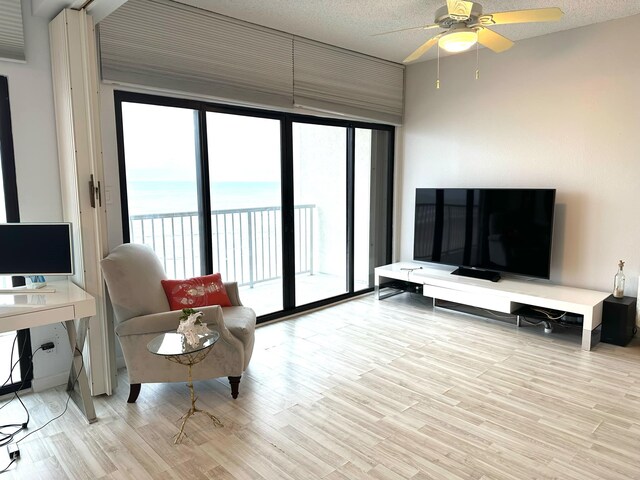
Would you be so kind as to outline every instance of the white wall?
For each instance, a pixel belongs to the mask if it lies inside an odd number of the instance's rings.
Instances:
[[[619,258],[626,261],[627,295],[636,296],[640,261],[640,230],[636,198],[640,181],[640,94],[640,66],[637,43],[640,15],[573,30],[517,42],[511,50],[498,55],[483,48],[480,52],[480,80],[474,80],[476,55],[475,51],[440,59],[441,89],[435,89],[436,61],[424,62],[407,67],[406,108],[402,157],[399,162],[401,211],[397,230],[401,260],[412,260],[414,200],[415,187],[546,187],[558,189],[551,279],[554,283],[610,291]]]
[[[16,164],[20,213],[22,221],[59,221],[62,217],[62,212],[57,154],[57,147],[54,116],[48,32],[48,22],[44,19],[31,16],[28,2],[23,2],[26,53],[27,63],[19,63],[0,60],[0,75],[8,77],[14,147]]]
[[[0,75],[6,76],[8,80],[20,215],[21,221],[29,222],[40,221],[62,221],[62,213],[51,75],[48,29],[48,23],[46,19],[31,16],[29,2],[22,2],[26,52],[26,63],[17,63],[0,60]],[[65,383],[69,372],[71,354],[65,330],[60,324],[31,329],[32,346],[33,350],[46,341],[54,340],[57,347],[52,353],[38,352],[34,358],[34,389],[39,390]]]

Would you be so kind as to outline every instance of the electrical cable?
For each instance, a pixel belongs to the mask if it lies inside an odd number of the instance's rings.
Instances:
[[[21,431],[26,428],[26,423],[24,424],[11,424],[3,425],[0,429],[9,428],[15,428],[16,430],[9,432],[0,432],[4,436],[0,440],[0,446],[4,446],[10,444],[13,440],[16,434],[17,434]]]
[[[544,329],[545,333],[551,333],[552,331],[552,326],[549,319],[544,319],[538,318],[530,319],[523,315],[520,315],[521,320],[522,320],[532,325],[537,326],[541,324],[544,324]],[[557,325],[556,323],[553,324]]]
[[[551,312],[546,311],[546,310],[534,307],[531,307],[532,310],[542,314],[546,316],[549,320],[559,320],[563,318],[567,313],[566,311],[562,313],[558,316],[554,316],[549,313]]]
[[[502,319],[506,319],[513,320],[516,316],[512,314],[508,314],[502,315],[496,313],[488,309],[482,309],[482,310],[496,318]]]
[[[55,420],[63,416],[66,412],[68,408],[69,402],[71,398],[71,391],[77,382],[79,377],[82,372],[84,368],[84,360],[82,356],[82,352],[75,346],[75,350],[80,354],[81,362],[81,366],[74,380],[70,390],[68,392],[68,396],[64,409],[60,414],[55,417],[51,419],[41,426],[25,435],[19,440],[16,441],[16,444],[18,444],[34,433],[39,431]]]
[[[27,415],[26,421],[20,424],[6,424],[0,426],[0,446],[5,446],[11,444],[17,434],[26,429],[30,420],[30,413],[17,392],[23,388],[27,378],[33,366],[33,356],[43,347],[40,347],[31,354],[28,368],[22,377],[21,383],[17,390],[13,393],[12,399],[0,406],[0,410],[5,407],[17,398],[24,409]],[[5,386],[10,380],[13,385],[13,371],[24,355],[25,344],[23,344],[18,360],[12,365],[9,376],[2,386]],[[0,470],[0,474],[6,472],[17,461],[19,457],[13,457],[7,466]],[[17,335],[12,345],[11,358],[12,360],[17,340]],[[8,428],[16,428],[11,432],[2,431]]]
[[[12,366],[10,370],[10,375],[0,387],[5,387],[8,383],[12,377],[11,378],[11,374],[18,364],[19,364],[20,360],[19,358]]]
[[[25,429],[29,421],[29,413],[28,411],[20,399],[18,399],[27,413],[27,422],[20,424],[8,424],[0,426],[0,433],[2,436],[0,439],[0,446],[4,446],[10,444],[13,440],[16,434]],[[3,387],[9,380],[13,385],[13,371],[17,363],[19,362],[24,350],[23,350],[19,356],[19,360],[12,367],[8,379],[4,382]],[[17,458],[13,457],[9,463],[0,473],[4,473],[16,462]],[[17,338],[17,334],[12,345],[10,360],[13,359]],[[16,430],[9,432],[2,431],[7,428],[16,428]],[[1,409],[10,403],[13,399],[2,405]],[[16,392],[14,392],[14,399],[16,394]]]
[[[546,320],[538,319],[529,319],[528,317],[520,315],[521,319],[525,321],[530,324],[534,325],[538,325]]]
[[[14,457],[6,467],[2,470],[0,470],[0,474],[4,473],[9,470],[9,469],[17,460],[18,459]]]
[[[30,420],[30,413],[17,392],[23,388],[27,378],[33,366],[33,359],[35,355],[39,350],[44,350],[41,346],[33,352],[30,357],[29,366],[26,373],[22,377],[22,382],[15,392],[13,398],[0,406],[0,410],[17,398],[27,414],[27,421],[21,424],[9,424],[0,426],[0,435],[4,435],[0,439],[0,446],[10,445],[18,433],[26,429]],[[51,419],[40,427],[30,432],[15,442],[16,446],[22,441],[33,433],[40,431],[50,423],[59,418],[66,413],[71,396],[71,392],[69,391],[65,407],[59,415]],[[9,374],[9,376],[2,386],[5,386],[10,380],[13,384],[13,371],[22,358],[26,344],[23,344],[18,360],[12,364]],[[80,353],[81,363],[81,367],[72,385],[72,389],[84,368],[84,360],[81,352],[76,346],[74,350]],[[0,470],[0,474],[6,472],[17,460],[20,456],[12,458],[8,465],[4,469]],[[13,357],[17,340],[17,335],[13,342],[11,352],[10,363]],[[16,430],[8,433],[1,431],[6,428],[16,428]],[[65,324],[61,322],[66,331],[67,329]]]
[[[20,385],[18,388],[19,391],[23,388],[27,378],[33,366],[33,356],[40,350],[42,350],[42,347],[39,347],[32,353],[29,365]],[[1,406],[0,405],[0,410],[9,404],[17,397],[22,404],[22,402],[18,396],[16,391],[11,399]],[[12,382],[12,372],[9,378]],[[25,409],[26,411],[26,406]]]
[[[16,435],[23,430],[27,428],[30,420],[30,415],[27,408],[18,394],[18,391],[14,391],[12,399],[0,406],[0,410],[8,405],[16,398],[17,398],[20,403],[27,414],[27,418],[25,422],[17,424],[6,424],[0,426],[0,446],[4,446],[12,443]],[[22,389],[33,364],[33,355],[41,349],[41,346],[32,354],[28,368],[18,389],[18,390]],[[2,431],[8,428],[15,428],[16,430],[9,432]],[[12,373],[10,373],[9,379],[13,382]],[[12,350],[12,358],[13,356],[13,348]]]
[[[561,318],[554,321],[554,326],[558,327],[567,328],[579,327],[579,324],[571,323],[564,320]],[[541,323],[548,322],[553,319],[546,320],[544,319],[531,319],[521,315],[521,319],[530,324],[535,325],[540,325]]]
[[[31,435],[41,430],[51,423],[64,415],[68,409],[69,402],[71,399],[71,390],[69,390],[64,410],[58,415],[54,417],[41,426],[25,435],[14,443],[17,445]],[[75,349],[80,355],[81,361],[81,366],[73,382],[72,387],[77,383],[78,379],[84,368],[84,360],[81,352],[76,346]],[[27,424],[18,425],[21,427],[10,435],[12,439],[6,443],[11,443],[11,441],[16,434],[25,429]],[[13,458],[9,464],[4,469],[0,471],[0,474],[6,472],[17,459],[18,458]],[[26,411],[28,416],[28,411],[20,399],[19,399]],[[0,445],[4,445],[1,442]],[[40,349],[39,347],[36,352]]]
[[[5,381],[2,385],[2,387],[6,386],[9,381],[11,380],[13,371],[19,362],[22,355],[24,351],[24,344],[23,345],[23,351],[21,352],[20,352],[18,360],[16,360],[15,364],[14,362],[10,370],[9,375]],[[12,346],[10,360],[13,359],[13,355],[15,346],[16,345],[18,336],[16,334],[12,343]]]

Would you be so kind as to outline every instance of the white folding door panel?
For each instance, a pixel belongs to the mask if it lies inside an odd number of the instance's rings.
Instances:
[[[99,115],[97,57],[93,20],[83,11],[65,9],[50,24],[50,40],[56,121],[63,210],[64,220],[73,224],[75,273],[72,281],[96,298],[97,314],[90,320],[86,348],[84,352],[85,367],[88,373],[92,394],[111,394],[114,386],[115,372],[114,340],[113,329],[109,327],[105,307],[105,290],[99,262],[106,254],[106,208],[103,201],[101,189],[103,173]]]

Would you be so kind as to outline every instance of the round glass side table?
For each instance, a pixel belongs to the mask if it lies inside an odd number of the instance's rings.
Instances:
[[[213,332],[205,336],[200,336],[200,340],[198,344],[194,346],[189,345],[186,341],[185,336],[179,333],[172,332],[160,334],[148,343],[147,348],[152,354],[161,355],[171,361],[188,367],[188,381],[187,385],[190,391],[191,407],[179,420],[182,420],[180,430],[174,437],[174,444],[180,443],[185,436],[184,429],[187,422],[190,417],[199,412],[208,416],[216,427],[222,427],[223,425],[217,417],[210,413],[195,406],[197,398],[194,392],[192,374],[192,367],[206,358],[212,348],[219,338],[219,332]]]

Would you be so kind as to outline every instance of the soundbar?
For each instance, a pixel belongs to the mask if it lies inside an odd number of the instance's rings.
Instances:
[[[493,282],[498,282],[501,278],[500,273],[494,271],[460,267],[450,273],[453,275],[457,275],[485,280],[489,280]]]

